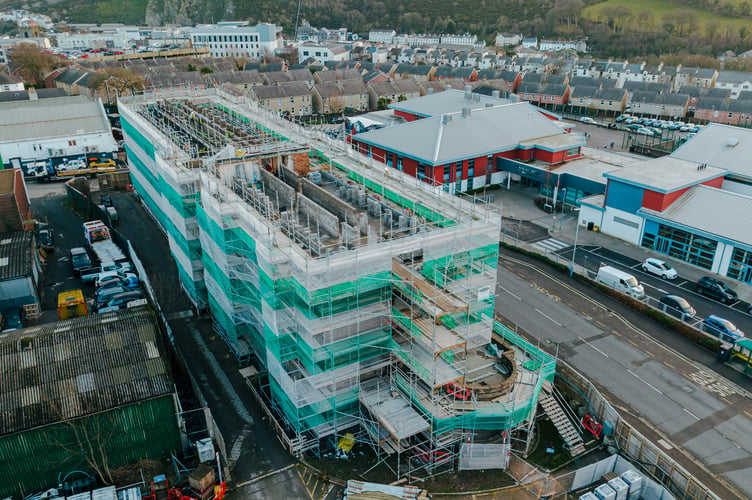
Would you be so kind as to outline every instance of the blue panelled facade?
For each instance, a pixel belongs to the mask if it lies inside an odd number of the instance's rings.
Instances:
[[[629,213],[634,214],[641,208],[645,189],[624,183],[609,181],[606,193],[605,206]]]

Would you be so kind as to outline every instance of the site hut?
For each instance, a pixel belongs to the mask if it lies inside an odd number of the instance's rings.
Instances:
[[[430,457],[422,467],[457,467],[460,442],[471,447],[481,431],[498,436],[514,428],[529,429],[542,383],[553,378],[554,361],[492,320],[500,224],[498,211],[460,199],[400,173],[368,166],[368,158],[344,151],[328,157],[320,143],[296,125],[246,101],[232,99],[220,91],[208,92],[125,97],[119,105],[135,187],[173,243],[183,235],[177,228],[190,224],[198,232],[196,254],[201,256],[200,272],[214,326],[241,363],[252,361],[262,373],[249,384],[268,413],[281,440],[292,454],[322,453],[328,441],[351,431],[384,459],[391,459],[398,475],[406,472],[410,456]],[[196,191],[175,196],[173,185],[184,179]],[[506,455],[501,450],[490,455],[498,468]],[[193,276],[181,271],[187,289]],[[179,204],[191,200],[190,210]]]
[[[28,318],[36,317],[39,313],[40,304],[39,293],[41,264],[33,232],[29,231],[13,231],[0,233],[0,310],[23,308]]]
[[[56,166],[69,159],[86,158],[108,158],[116,160],[118,147],[114,138],[101,99],[91,100],[83,95],[23,101],[0,102],[0,155],[4,167],[22,168],[37,161],[50,161]]]
[[[166,459],[171,453],[182,454],[181,436],[176,413],[177,402],[172,381],[160,347],[159,330],[152,311],[143,306],[118,312],[67,320],[0,334],[0,454],[4,476],[13,479],[0,482],[0,496],[22,497],[30,492],[45,490],[57,486],[61,477],[71,471],[80,470],[96,475],[142,459]]]

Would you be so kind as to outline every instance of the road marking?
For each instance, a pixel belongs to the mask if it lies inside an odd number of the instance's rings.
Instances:
[[[251,430],[247,424],[242,430],[240,434],[234,442],[231,448],[230,453],[228,458],[228,462],[231,469],[239,458],[242,452],[242,446],[245,440],[250,433]]]
[[[555,324],[560,327],[562,327],[562,324],[558,322],[540,310],[536,308],[534,310],[543,316],[548,319]]]
[[[592,348],[607,358],[609,358],[608,354],[596,347],[583,338],[578,336],[579,339]]]
[[[638,346],[637,344],[630,339],[627,338],[626,340],[631,346],[632,344],[632,346],[637,348]]]
[[[649,387],[659,394],[663,395],[663,393],[658,389],[654,386],[640,377],[640,376],[628,369],[627,372],[629,373],[644,383]]]
[[[733,403],[727,399],[722,397],[721,399],[728,405],[731,406]]]
[[[498,287],[500,288],[507,293],[517,299],[521,301],[521,298],[512,292],[507,289],[503,287]]]
[[[745,414],[751,419],[752,419],[752,414],[748,413],[750,412],[744,411]]]
[[[685,408],[682,408],[683,410],[691,416],[698,420],[700,420],[701,419],[694,414]]]
[[[673,370],[675,370],[674,366],[673,366],[667,362],[666,361],[662,362],[668,367],[672,369]]]

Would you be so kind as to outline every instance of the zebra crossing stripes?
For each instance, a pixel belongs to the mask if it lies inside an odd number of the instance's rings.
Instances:
[[[571,246],[571,244],[567,242],[553,238],[548,238],[543,240],[538,241],[532,244],[532,246],[546,253],[551,252],[557,252]]]

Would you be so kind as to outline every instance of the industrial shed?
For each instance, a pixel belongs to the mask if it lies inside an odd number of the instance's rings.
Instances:
[[[75,469],[96,473],[105,459],[111,469],[146,458],[159,459],[181,451],[181,440],[176,415],[176,398],[167,364],[162,355],[157,324],[151,308],[144,307],[53,323],[0,335],[0,468],[5,479],[0,484],[0,497],[20,496],[55,486],[59,477]]]
[[[41,269],[38,255],[35,250],[34,233],[26,231],[12,231],[0,233],[0,311],[9,308],[29,305],[33,309],[39,306],[38,286]]]

